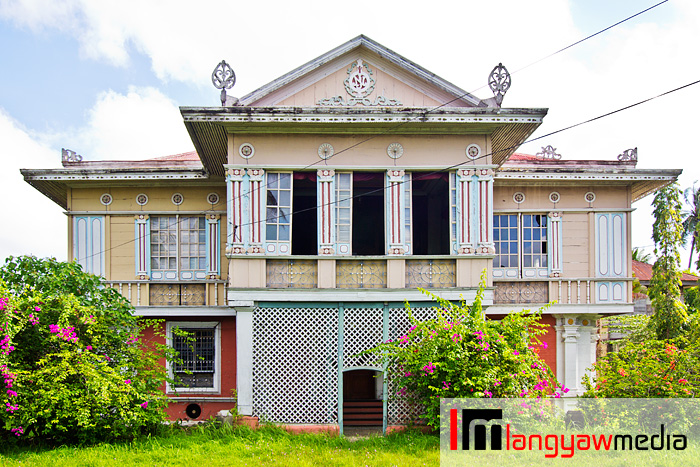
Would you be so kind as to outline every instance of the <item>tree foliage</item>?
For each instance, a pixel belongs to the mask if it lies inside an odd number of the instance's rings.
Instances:
[[[686,308],[681,299],[681,274],[679,249],[682,242],[682,236],[683,230],[681,216],[682,204],[680,198],[680,191],[677,184],[673,183],[659,190],[653,201],[655,221],[653,225],[652,237],[655,244],[654,252],[657,258],[652,270],[652,276],[648,290],[655,311],[650,323],[659,339],[670,339],[678,336],[681,332],[682,328],[688,317]]]
[[[29,438],[33,437],[55,443],[82,443],[133,437],[142,432],[156,429],[164,419],[165,398],[161,388],[166,378],[165,370],[159,359],[171,356],[167,346],[142,342],[143,328],[158,323],[137,320],[128,301],[114,290],[106,287],[103,279],[83,272],[80,265],[30,257],[10,257],[0,270],[0,337],[2,344],[0,352],[0,402],[4,410],[0,411],[0,439]]]
[[[423,291],[437,302],[435,319],[420,322],[413,318],[409,303],[405,306],[412,326],[407,333],[395,341],[386,342],[366,352],[380,355],[388,369],[387,374],[390,386],[396,391],[391,397],[406,398],[409,403],[422,408],[421,416],[433,428],[439,428],[440,398],[478,398],[521,397],[534,398],[550,395],[559,397],[568,390],[557,383],[551,370],[537,353],[548,345],[537,338],[546,331],[540,322],[541,312],[513,312],[499,321],[486,319],[482,311],[483,283],[473,304],[455,304]]]
[[[683,194],[685,202],[689,208],[682,213],[683,238],[685,243],[685,241],[689,235],[691,238],[691,243],[688,264],[688,269],[693,266],[692,260],[694,254],[700,252],[700,244],[699,240],[700,232],[700,189],[694,183],[693,186],[686,189]],[[696,267],[700,270],[700,256]]]

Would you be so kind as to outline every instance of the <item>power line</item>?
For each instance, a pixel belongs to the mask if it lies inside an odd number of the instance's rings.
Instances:
[[[332,158],[357,147],[378,137],[390,134],[399,128],[414,120],[424,118],[430,113],[434,112],[479,90],[487,86],[483,85],[470,92],[466,92],[448,101],[430,109],[423,111],[420,116],[411,119],[400,123],[382,132],[366,138],[341,150],[336,152],[325,160],[318,160],[298,170],[303,171],[323,162],[325,163]],[[512,75],[554,56],[605,32],[661,5],[669,0],[664,0],[594,33],[566,46],[516,70]],[[250,194],[250,190],[249,192],[239,194],[237,198]],[[261,188],[267,186],[267,182],[258,187]]]
[[[437,106],[422,112],[420,116],[400,123],[379,134],[373,135],[334,153],[328,159],[316,161],[298,170],[306,170],[322,162],[326,163],[329,159],[355,148],[380,136],[384,136],[409,123],[410,121],[426,117],[428,114],[436,111],[481,89],[486,86],[481,86],[473,91],[465,93]],[[523,144],[529,143],[577,127],[636,106],[698,83],[699,80],[686,85],[602,115],[523,142],[518,145],[514,145],[499,151],[501,152],[517,148]],[[581,39],[516,70],[513,74],[517,73],[586,41],[657,7],[669,1],[664,0],[654,5]],[[438,173],[444,172],[489,156],[494,153],[488,153],[471,160],[428,173],[424,173],[416,178],[417,179]],[[131,240],[108,248],[81,259],[86,260],[95,256],[129,244],[142,238],[138,237]],[[345,199],[351,199],[387,189],[388,187],[382,188]],[[292,215],[318,208],[321,206],[317,206],[290,213]],[[196,215],[205,215],[213,210],[213,206],[208,210],[203,211]],[[238,194],[238,199],[251,193],[250,192]],[[264,183],[256,190],[260,190],[268,184]],[[235,227],[239,228],[252,224],[248,223]]]

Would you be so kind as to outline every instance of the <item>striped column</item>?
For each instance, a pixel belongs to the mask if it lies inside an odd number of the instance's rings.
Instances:
[[[476,249],[475,235],[476,219],[474,205],[476,178],[476,170],[462,169],[457,171],[458,189],[457,198],[458,214],[459,212],[457,239],[459,245],[458,252],[459,255],[467,255],[475,253]]]
[[[550,212],[548,215],[548,242],[550,266],[550,277],[560,277],[562,272],[562,234],[561,230],[562,220],[562,212]]]
[[[403,207],[404,199],[404,180],[405,170],[389,169],[387,172],[387,198],[386,196],[387,211],[388,255],[401,255],[405,254],[404,224],[404,211]]]
[[[318,255],[331,255],[335,254],[335,234],[335,186],[334,188],[335,172],[333,169],[319,169],[317,172],[317,189],[318,211],[318,236],[319,240]]]
[[[247,172],[249,182],[247,195],[249,200],[249,222],[249,235],[250,241],[247,249],[247,253],[252,254],[264,254],[263,244],[264,239],[264,217],[266,198],[265,196],[266,192],[263,182],[265,173],[263,169],[248,169]]]
[[[245,226],[244,205],[243,181],[245,172],[244,168],[227,169],[227,216],[228,220],[227,225],[227,244],[226,246],[227,254],[245,254],[245,242],[244,238],[246,230]]]
[[[145,214],[141,214],[136,216],[135,217],[135,235],[136,241],[135,246],[136,252],[136,278],[142,280],[149,279],[150,271],[149,265],[150,261],[150,239],[149,216]]]
[[[477,169],[478,183],[478,243],[477,254],[486,254],[488,255],[495,254],[495,246],[493,240],[493,228],[492,224],[493,214],[493,181],[494,171],[491,169]]]

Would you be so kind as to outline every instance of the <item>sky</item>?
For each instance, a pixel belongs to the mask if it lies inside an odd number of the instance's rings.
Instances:
[[[0,262],[9,255],[31,254],[67,259],[67,221],[62,209],[23,181],[19,168],[60,168],[61,148],[73,149],[86,160],[139,160],[194,150],[177,107],[182,106],[219,106],[219,92],[211,83],[211,71],[224,58],[236,71],[237,83],[227,94],[240,97],[362,33],[481,99],[491,97],[486,82],[491,69],[501,61],[512,73],[512,83],[502,107],[544,107],[550,110],[535,138],[700,80],[700,3],[695,0],[671,0],[558,54],[552,53],[654,5],[661,0],[538,0],[397,2],[376,0],[370,3],[315,1],[180,1],[0,0],[0,192],[5,222],[0,232]],[[699,152],[693,138],[700,129],[700,83],[613,115],[521,146],[519,152],[534,154],[550,144],[566,159],[614,159],[626,149],[638,147],[638,168],[651,169],[683,168],[679,183],[684,190],[700,178]],[[633,204],[632,246],[653,250],[651,196]]]

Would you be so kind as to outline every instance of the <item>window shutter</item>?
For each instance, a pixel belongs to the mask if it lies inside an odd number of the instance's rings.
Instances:
[[[73,218],[73,259],[77,261],[83,268],[87,272],[98,275],[104,276],[105,272],[104,260],[105,258],[105,220],[104,216],[77,216]]]

